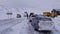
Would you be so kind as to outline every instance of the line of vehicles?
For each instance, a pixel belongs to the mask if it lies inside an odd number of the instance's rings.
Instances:
[[[60,9],[54,9],[50,12],[43,12],[43,14],[41,15],[39,15],[32,13],[31,12],[29,16],[27,12],[24,13],[27,14],[23,16],[28,18],[26,19],[29,19],[29,21],[33,27],[35,31],[42,32],[44,33],[42,34],[52,34],[52,31],[55,26],[54,27],[54,23],[51,18],[54,18],[58,16],[59,14],[60,16]],[[18,18],[21,18],[21,15],[19,14],[18,13],[16,17]],[[12,13],[7,13],[7,15],[12,15]]]
[[[52,33],[53,29],[54,27],[55,29],[54,23],[51,18],[54,18],[58,16],[59,14],[60,16],[60,10],[59,9],[55,10],[57,9],[54,9],[50,12],[43,12],[43,15],[33,15],[29,17],[29,21],[33,27],[36,32],[37,30],[40,34],[42,32],[44,34],[54,34]]]
[[[54,9],[50,12],[43,12],[43,16],[53,17],[52,18],[59,16],[57,15],[60,15],[60,9]]]

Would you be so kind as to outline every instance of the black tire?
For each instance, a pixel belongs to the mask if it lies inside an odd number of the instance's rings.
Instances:
[[[38,29],[34,29],[36,31],[40,31]]]
[[[29,22],[32,22],[32,20],[29,20]]]

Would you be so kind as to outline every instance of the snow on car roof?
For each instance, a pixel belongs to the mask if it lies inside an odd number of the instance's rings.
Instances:
[[[38,17],[47,18],[51,18],[46,16],[41,15],[36,16]]]

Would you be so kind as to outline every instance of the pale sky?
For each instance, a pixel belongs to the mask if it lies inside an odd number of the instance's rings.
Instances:
[[[59,9],[60,7],[60,0],[0,0],[0,4],[3,5],[7,6],[8,7],[21,7],[32,8],[30,7],[34,8],[37,8],[43,10],[50,10],[54,8]]]

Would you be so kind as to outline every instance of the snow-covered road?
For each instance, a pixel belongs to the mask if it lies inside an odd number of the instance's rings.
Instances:
[[[9,21],[10,22],[0,26],[0,34],[39,34],[35,31],[34,31],[33,27],[32,27],[26,18],[21,18],[23,19],[12,19],[11,22]],[[8,21],[7,19],[6,23]],[[2,26],[2,27],[1,28],[1,26]]]
[[[25,19],[15,19],[11,18],[13,19],[1,20],[0,23],[1,23],[0,26],[0,33],[6,30],[7,30],[12,27],[19,23],[20,23]]]
[[[28,21],[28,19],[24,17],[24,18],[17,19],[13,19],[12,17],[12,19],[2,20],[0,22],[0,34],[39,34],[39,32],[34,31],[33,27],[31,25]],[[59,33],[60,31],[60,30],[59,29],[59,27],[60,25],[59,25],[57,25],[59,23],[59,24],[60,24],[60,23],[58,21],[59,20],[55,18],[54,20],[53,18],[53,22],[55,22],[55,25],[57,30],[58,30],[59,32],[57,32],[53,33],[55,34],[59,34]],[[56,22],[58,22],[58,23],[57,23]]]

